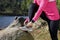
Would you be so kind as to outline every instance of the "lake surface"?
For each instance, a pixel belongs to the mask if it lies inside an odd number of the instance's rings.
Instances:
[[[13,23],[13,21],[15,18],[15,16],[0,16],[0,29],[6,28],[12,21]]]
[[[0,29],[6,28],[12,21],[13,23],[13,21],[15,18],[15,16],[0,16]],[[19,17],[21,17],[20,15]],[[26,18],[26,17],[25,16],[25,18]]]

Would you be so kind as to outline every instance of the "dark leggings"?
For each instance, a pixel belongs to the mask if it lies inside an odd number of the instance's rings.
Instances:
[[[50,20],[46,17],[45,12],[42,12],[41,16],[40,16],[43,20],[47,21],[49,28],[49,30],[52,40],[58,40],[57,34],[58,32],[59,20],[54,21]]]
[[[57,33],[58,32],[59,20],[53,21],[54,20],[49,20],[46,16],[44,11],[43,11],[40,17],[44,20],[48,22],[50,35],[52,40],[58,40]],[[30,22],[34,16],[35,13],[38,8],[38,6],[34,4],[31,4],[34,6],[31,6],[29,10],[28,15],[30,19]],[[33,11],[33,9],[34,9],[34,10]]]

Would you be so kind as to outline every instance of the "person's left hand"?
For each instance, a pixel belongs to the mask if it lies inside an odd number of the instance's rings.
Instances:
[[[33,26],[33,24],[34,23],[30,22],[26,25],[28,28]]]

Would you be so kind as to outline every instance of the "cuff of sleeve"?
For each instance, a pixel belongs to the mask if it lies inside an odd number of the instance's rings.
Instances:
[[[33,23],[36,21],[32,20],[30,21]]]

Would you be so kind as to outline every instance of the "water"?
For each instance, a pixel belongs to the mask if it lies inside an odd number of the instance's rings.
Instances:
[[[12,21],[13,23],[13,21],[15,18],[15,16],[0,16],[0,29],[6,28]],[[28,16],[18,16],[21,17],[26,18]]]
[[[0,29],[6,28],[15,18],[15,16],[0,16]]]

